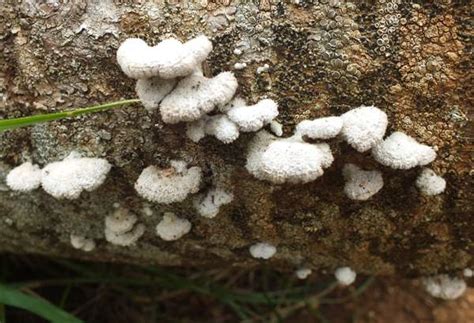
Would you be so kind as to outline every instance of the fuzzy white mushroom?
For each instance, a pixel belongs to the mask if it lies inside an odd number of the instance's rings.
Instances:
[[[38,165],[34,165],[30,162],[26,162],[12,169],[8,174],[6,178],[6,183],[9,188],[15,191],[24,192],[28,192],[38,188],[41,183],[41,170]]]
[[[238,125],[241,131],[246,132],[252,132],[257,131],[267,124],[271,122],[278,114],[278,106],[276,102],[270,99],[265,99],[258,102],[257,104],[250,106],[242,105],[244,106],[236,106],[230,109],[227,113],[230,119]]]
[[[270,122],[270,129],[272,132],[274,134],[279,137],[283,135],[283,128],[282,124],[277,121],[274,120]]]
[[[249,251],[253,258],[264,259],[268,259],[272,257],[273,257],[277,250],[276,247],[271,244],[264,242],[260,242],[250,246]]]
[[[242,98],[237,96],[238,97],[235,97],[229,102],[223,105],[218,105],[219,112],[226,113],[230,110],[236,107],[246,106],[247,105],[246,101]]]
[[[188,123],[186,129],[186,136],[191,140],[197,143],[207,135],[206,132],[206,124],[209,119],[209,117],[205,115],[200,119],[196,121]]]
[[[145,228],[144,224],[138,223],[137,225],[137,219],[136,215],[132,213],[127,209],[119,208],[112,214],[106,217],[105,222],[105,229],[104,231],[106,240],[111,243],[115,245],[124,246],[129,246],[135,244],[138,239],[144,234]]]
[[[343,170],[343,174],[345,181],[344,191],[347,197],[353,200],[361,200],[363,201],[368,199],[379,191],[383,186],[383,178],[381,172],[376,170],[372,171],[365,171],[361,169],[357,166],[349,163],[344,166]]]
[[[165,212],[162,219],[156,227],[156,232],[158,236],[162,239],[166,241],[173,241],[179,239],[190,231],[192,226],[190,222],[186,219],[181,218],[177,217],[173,212]]]
[[[154,78],[143,79],[139,79],[136,84],[136,92],[143,105],[149,112],[153,111],[159,107],[159,104],[167,94],[171,92],[177,81],[173,79],[162,79],[158,77],[152,77]]]
[[[219,212],[220,207],[231,202],[234,198],[233,194],[223,189],[219,188],[213,188],[205,195],[201,195],[197,197],[194,201],[194,206],[200,215],[204,217],[210,218],[214,218]]]
[[[421,280],[427,292],[434,297],[435,297],[447,300],[452,300],[457,298],[464,294],[467,286],[464,280],[456,277],[451,277],[447,275],[443,274],[438,276],[428,277]]]
[[[463,276],[469,278],[473,277],[474,275],[474,271],[470,268],[465,268],[463,271]]]
[[[306,267],[303,267],[296,270],[295,274],[297,278],[302,280],[306,279],[310,274],[311,276],[312,271],[311,269]]]
[[[111,168],[110,164],[106,159],[79,157],[76,153],[72,153],[62,161],[50,163],[43,168],[41,178],[41,185],[46,192],[56,198],[74,199],[78,198],[82,191],[92,191],[98,188],[105,180],[107,175]]]
[[[401,132],[394,132],[382,142],[378,143],[372,150],[372,154],[375,160],[383,165],[396,169],[408,169],[413,167],[426,165],[432,162],[437,157],[435,152],[431,147],[419,143],[414,139]]]
[[[305,120],[299,123],[296,127],[295,133],[313,139],[329,139],[337,136],[340,132],[343,126],[343,119],[340,117],[327,117],[311,120]]]
[[[363,106],[344,113],[341,117],[343,120],[343,126],[341,132],[344,139],[355,149],[360,152],[364,152],[372,148],[383,139],[388,123],[388,119],[386,113],[379,109],[373,106]]]
[[[437,195],[441,193],[445,190],[446,186],[446,181],[442,177],[437,175],[432,169],[428,168],[424,168],[421,173],[418,177],[416,181],[416,185],[421,192],[426,195],[430,196]]]
[[[349,267],[341,267],[336,269],[335,274],[334,274],[337,280],[341,285],[346,286],[350,285],[355,281],[356,277],[356,273]]]
[[[70,236],[70,240],[71,244],[75,249],[79,249],[88,252],[92,251],[96,246],[95,241],[92,239],[87,238],[81,235],[71,234]]]
[[[152,202],[167,204],[183,201],[189,194],[195,193],[199,190],[199,186],[201,181],[201,170],[199,167],[195,167],[180,169],[176,169],[176,164],[170,168],[164,169],[157,168],[156,166],[150,166],[144,169],[135,184],[135,188],[139,195]]]
[[[124,41],[120,46],[117,52],[117,60],[123,72],[128,76],[132,78],[139,79],[149,78],[157,76],[161,78],[168,79],[190,75],[207,57],[212,49],[212,44],[206,36],[199,36],[183,44],[179,40],[172,38],[163,40],[154,47],[148,46],[146,42],[137,38],[131,38]]]
[[[334,160],[329,146],[325,143],[317,144],[312,144],[290,139],[277,139],[266,131],[261,131],[255,137],[250,147],[247,157],[246,169],[258,179],[265,180],[278,184],[287,182],[292,183],[304,183],[312,181],[319,177],[324,173],[323,168],[329,167]]]
[[[175,89],[164,98],[160,105],[160,111],[163,121],[166,123],[174,124],[180,122],[188,122],[197,120],[213,110],[216,105],[224,105],[230,101],[234,95],[238,85],[235,76],[229,72],[223,72],[212,78],[208,78],[198,75],[191,75],[183,79],[176,85]]]
[[[239,136],[239,129],[237,125],[233,122],[225,115],[216,115],[211,117],[210,117],[206,123],[205,132],[207,134],[215,136],[217,139],[226,144],[230,143],[236,140]]]

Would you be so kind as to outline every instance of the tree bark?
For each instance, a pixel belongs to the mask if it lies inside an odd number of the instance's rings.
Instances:
[[[413,276],[460,270],[472,264],[474,229],[472,225],[472,133],[468,119],[471,93],[469,74],[470,60],[469,1],[434,0],[429,2],[400,0],[347,2],[338,0],[300,1],[138,1],[99,0],[79,1],[1,1],[0,28],[0,117],[10,118],[48,112],[135,97],[134,82],[123,74],[116,63],[115,53],[120,43],[128,37],[139,37],[153,44],[171,35],[185,41],[202,32],[211,38],[214,48],[204,68],[208,76],[232,69],[236,62],[245,62],[248,66],[235,72],[239,82],[239,94],[252,103],[265,96],[278,101],[284,136],[289,136],[298,122],[323,116],[338,115],[361,105],[376,105],[390,116],[388,133],[401,130],[421,142],[436,147],[438,157],[430,166],[447,180],[447,190],[434,198],[421,195],[413,185],[420,170],[396,171],[377,164],[368,153],[358,153],[341,140],[329,141],[336,160],[320,179],[304,185],[274,185],[254,179],[245,169],[245,154],[253,133],[243,135],[234,143],[225,145],[210,137],[196,144],[185,137],[185,125],[165,125],[157,112],[149,115],[139,104],[117,110],[0,133],[0,250],[18,253],[33,253],[95,260],[185,266],[253,266],[259,263],[249,255],[248,246],[259,241],[269,241],[279,250],[268,262],[283,270],[305,265],[318,270],[347,265],[362,273]],[[168,206],[148,203],[136,194],[133,185],[142,170],[149,165],[167,166],[170,159],[187,159],[204,170],[203,193],[218,179],[233,188],[235,199],[213,219],[201,218],[192,207],[192,199]],[[114,166],[106,181],[97,191],[83,193],[78,200],[56,200],[41,190],[26,194],[13,193],[2,182],[10,169],[29,159],[40,166],[63,158],[74,150],[88,156],[105,158]],[[382,170],[385,184],[382,190],[367,202],[350,201],[343,193],[342,166],[351,161],[364,168]],[[136,214],[147,229],[143,237],[132,247],[114,246],[104,240],[104,219],[118,204]],[[155,233],[155,227],[166,210],[192,221],[192,232],[175,242],[162,241]],[[73,249],[69,241],[70,233],[79,233],[95,239],[98,248],[89,253]],[[269,64],[269,71],[256,74],[256,68]]]

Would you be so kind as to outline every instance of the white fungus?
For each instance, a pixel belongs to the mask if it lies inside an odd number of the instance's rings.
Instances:
[[[56,198],[77,199],[83,190],[92,191],[98,188],[105,180],[107,175],[112,167],[106,159],[79,157],[76,153],[72,153],[62,161],[50,163],[43,168],[41,178],[41,184],[44,190],[49,194]]]
[[[268,243],[264,242],[260,242],[250,246],[249,251],[253,258],[264,259],[268,259],[272,257],[273,257],[277,250],[276,247]]]
[[[229,102],[223,105],[218,105],[219,112],[226,113],[230,110],[235,107],[245,106],[247,105],[246,101],[242,98],[237,96],[238,97],[235,97]]]
[[[136,215],[123,208],[119,208],[112,214],[106,217],[105,222],[105,229],[104,231],[106,240],[111,243],[115,245],[124,246],[128,246],[132,245],[144,234],[145,228],[144,224],[138,223],[137,225],[137,219]]]
[[[209,119],[209,117],[205,115],[200,119],[193,122],[188,123],[186,129],[186,134],[188,138],[197,143],[207,135],[206,132],[206,124]]]
[[[192,226],[190,222],[186,219],[179,218],[175,214],[170,212],[165,212],[163,218],[156,227],[156,232],[158,236],[162,239],[166,241],[173,241],[179,239],[190,231]]]
[[[171,168],[163,169],[158,168],[155,166],[150,166],[144,169],[135,184],[135,188],[139,195],[152,202],[167,204],[175,202],[181,202],[190,194],[195,193],[199,190],[199,186],[201,181],[201,169],[195,166],[195,167],[180,169],[175,163]]]
[[[372,154],[375,160],[383,165],[398,169],[408,169],[413,167],[426,165],[432,162],[437,157],[435,152],[431,147],[419,143],[414,139],[401,132],[394,132],[382,142],[378,143],[372,150]]]
[[[381,110],[373,106],[363,106],[344,113],[341,117],[343,120],[343,125],[341,133],[344,139],[355,149],[360,152],[364,152],[370,149],[383,139],[388,123],[387,115]]]
[[[428,277],[421,280],[427,292],[434,297],[435,297],[447,300],[452,300],[457,298],[461,296],[465,291],[467,286],[464,280],[456,277],[451,277],[447,275],[443,274],[438,276]]]
[[[247,65],[246,63],[241,63],[239,62],[234,64],[234,69],[239,70],[243,69],[248,66]]]
[[[278,114],[278,106],[276,102],[270,99],[265,99],[260,101],[256,104],[251,106],[242,105],[231,108],[227,113],[230,119],[238,125],[241,131],[246,132],[252,132],[257,131],[267,124],[271,122]]]
[[[416,181],[416,185],[419,190],[424,194],[430,196],[438,195],[444,191],[446,187],[446,181],[442,177],[437,175],[432,169],[428,168],[424,168],[421,173],[418,177]]]
[[[274,120],[270,122],[270,129],[272,132],[274,134],[279,137],[283,135],[283,128],[282,124],[277,121]]]
[[[356,273],[349,267],[339,267],[341,268],[337,268],[335,272],[335,276],[340,285],[346,286],[350,285],[355,281],[356,277]]]
[[[264,66],[259,66],[256,71],[257,74],[262,74],[260,73],[267,72],[269,69],[269,65],[267,64],[262,65]]]
[[[303,280],[307,278],[312,272],[313,271],[309,268],[303,267],[296,270],[295,274],[297,278]]]
[[[379,191],[383,186],[383,182],[382,173],[376,170],[372,171],[365,171],[361,169],[357,166],[349,163],[344,166],[343,170],[343,174],[345,181],[344,191],[347,197],[353,200],[361,200],[363,201],[368,199]]]
[[[213,188],[205,195],[201,195],[197,197],[194,201],[194,206],[200,215],[204,217],[210,218],[214,218],[219,212],[220,207],[231,202],[234,198],[233,194],[223,189],[219,188]]]
[[[239,129],[237,125],[233,122],[225,115],[216,115],[208,118],[205,124],[205,134],[212,135],[222,142],[226,144],[230,143],[236,140],[239,136]]]
[[[81,235],[71,234],[70,236],[70,240],[71,244],[75,249],[79,249],[88,252],[92,251],[95,247],[96,245],[93,239],[85,238],[85,237]]]
[[[199,119],[213,110],[216,105],[224,105],[230,101],[234,95],[238,85],[235,76],[229,72],[223,72],[212,78],[206,78],[202,76],[194,74],[182,79],[177,85],[174,90],[163,99],[160,105],[160,112],[164,123],[173,123],[194,121]]]
[[[277,139],[265,131],[261,131],[255,137],[251,145],[247,157],[246,169],[258,179],[265,180],[278,184],[287,182],[292,183],[304,183],[312,181],[319,177],[324,173],[323,168],[329,167],[334,160],[332,154],[328,145],[324,143],[318,144],[311,144],[290,139]]]
[[[463,276],[469,278],[470,278],[474,276],[474,272],[473,270],[469,268],[465,268],[463,271]]]
[[[29,162],[25,162],[19,166],[12,169],[8,174],[6,178],[6,183],[9,188],[15,191],[23,192],[27,192],[36,189],[40,186],[41,182],[41,170],[38,166],[33,164]]]
[[[132,78],[139,79],[149,78],[157,76],[161,78],[168,79],[190,75],[207,57],[212,49],[212,44],[206,36],[199,36],[183,44],[179,40],[171,38],[162,41],[154,47],[148,46],[145,41],[137,38],[131,38],[124,41],[119,48],[117,52],[117,60],[123,72],[128,76]]]
[[[340,117],[327,117],[311,120],[305,120],[299,123],[296,127],[295,133],[313,139],[328,139],[337,136],[340,132],[343,126],[343,119]]]
[[[158,108],[159,104],[168,93],[171,92],[177,81],[173,79],[162,79],[158,77],[152,77],[154,78],[143,79],[139,79],[136,84],[136,92],[143,105],[149,112],[153,111]]]

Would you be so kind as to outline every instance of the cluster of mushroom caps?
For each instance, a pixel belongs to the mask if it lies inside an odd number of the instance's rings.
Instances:
[[[174,38],[165,39],[155,46],[149,46],[141,39],[133,38],[125,40],[117,51],[117,60],[122,70],[127,76],[136,79],[136,92],[144,107],[151,112],[158,110],[165,124],[187,123],[186,136],[196,143],[207,135],[213,136],[225,144],[229,144],[236,140],[241,132],[257,132],[248,150],[246,168],[256,178],[278,184],[289,183],[293,184],[309,182],[321,177],[334,160],[330,147],[324,140],[340,137],[360,153],[371,150],[374,159],[382,165],[403,170],[431,163],[437,157],[434,149],[421,143],[401,132],[395,132],[384,139],[389,117],[383,111],[373,106],[362,106],[338,116],[332,116],[299,122],[291,138],[280,138],[283,133],[280,124],[274,120],[278,115],[278,104],[270,99],[264,99],[253,105],[247,105],[244,99],[235,96],[238,85],[236,78],[231,72],[223,72],[209,79],[203,75],[202,64],[212,50],[212,44],[206,36],[199,36],[184,43]],[[26,163],[12,170],[7,177],[7,184],[11,189],[24,192],[33,190],[41,186],[55,198],[77,199],[83,190],[91,191],[103,183],[111,165],[104,159],[79,157],[74,153],[62,161],[49,164],[42,170],[36,165]],[[202,174],[198,166],[189,167],[186,161],[172,160],[169,168],[162,168],[152,165],[144,169],[134,185],[138,194],[151,202],[166,204],[184,201],[188,195],[199,192]],[[343,175],[346,181],[344,191],[348,198],[355,200],[367,200],[383,188],[382,173],[378,170],[365,170],[354,164],[346,164],[343,168]],[[120,208],[105,219],[105,236],[109,242],[123,246],[133,245],[145,231],[144,225],[137,222],[137,217],[126,210]],[[219,214],[219,208],[233,200],[233,195],[230,190],[217,185],[204,194],[197,196],[193,204],[201,216],[212,218]],[[167,212],[155,229],[163,240],[170,241],[178,239],[192,230],[190,221]],[[416,185],[424,195],[435,195],[445,191],[446,181],[428,168],[424,168],[416,181]],[[276,247],[267,242],[260,242],[250,247],[250,253],[254,258],[268,259],[276,253]],[[95,245],[82,236],[71,234],[71,243],[77,248],[87,251],[92,250]],[[355,280],[355,273],[347,266],[335,272],[344,286]],[[300,268],[297,277],[305,278],[312,272],[309,268]],[[272,133],[261,129],[270,124]]]

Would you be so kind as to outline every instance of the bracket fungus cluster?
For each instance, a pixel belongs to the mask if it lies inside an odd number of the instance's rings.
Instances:
[[[117,210],[105,218],[105,237],[107,241],[115,245],[122,246],[129,246],[135,244],[138,239],[144,234],[145,230],[145,225],[137,222],[138,220],[136,215],[132,213],[127,209],[123,208],[118,208]]]
[[[431,296],[447,300],[452,300],[457,298],[464,294],[467,287],[466,283],[463,279],[456,277],[452,277],[444,274],[442,275],[427,277],[421,280],[426,290]]]
[[[10,189],[21,192],[28,192],[41,187],[49,194],[58,199],[77,199],[80,195],[82,191],[92,191],[98,188],[105,180],[107,175],[111,168],[110,163],[104,159],[82,157],[74,152],[64,159],[64,160],[48,164],[42,169],[38,166],[27,162],[11,170],[7,176],[6,182]]]
[[[81,251],[89,252],[95,249],[96,245],[93,239],[87,238],[81,235],[74,234],[70,234],[70,241],[72,246],[76,249],[83,250]]]
[[[186,219],[181,218],[177,216],[171,212],[165,212],[162,219],[156,227],[156,232],[158,236],[162,239],[166,241],[173,241],[179,239],[190,231],[192,226],[191,222]]]

